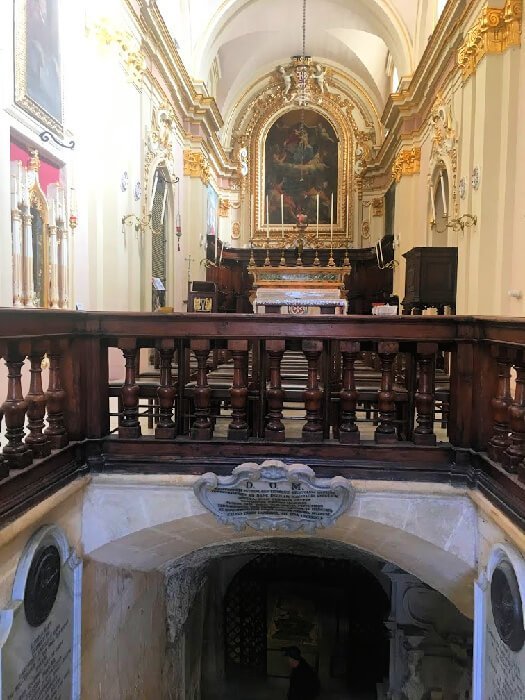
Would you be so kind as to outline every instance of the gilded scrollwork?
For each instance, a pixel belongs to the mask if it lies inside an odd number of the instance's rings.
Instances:
[[[433,107],[430,118],[430,125],[432,142],[428,175],[429,187],[432,191],[433,179],[436,170],[441,169],[447,172],[450,185],[450,193],[452,204],[451,209],[456,217],[459,213],[458,190],[457,178],[458,172],[458,140],[454,124],[450,105],[446,105],[442,95],[438,94]]]
[[[506,0],[504,8],[484,7],[471,28],[466,34],[464,42],[458,51],[457,61],[462,73],[464,81],[473,74],[483,57],[489,54],[501,54],[513,46],[521,46],[522,4],[522,0]]]
[[[191,177],[200,178],[204,185],[208,185],[211,176],[209,162],[205,155],[200,151],[185,150],[183,155],[184,171],[184,175]]]
[[[421,151],[421,147],[414,147],[410,148],[402,149],[396,156],[392,169],[392,175],[396,182],[399,182],[403,176],[417,174],[420,172]]]

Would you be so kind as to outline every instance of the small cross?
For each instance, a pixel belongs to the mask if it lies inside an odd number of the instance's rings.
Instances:
[[[191,264],[193,261],[194,260],[191,255],[187,258],[184,260],[188,262],[188,281],[192,280],[191,279]]]

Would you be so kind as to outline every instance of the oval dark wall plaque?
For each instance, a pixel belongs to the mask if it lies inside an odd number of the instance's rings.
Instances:
[[[55,545],[48,545],[38,550],[34,555],[27,578],[24,595],[24,607],[27,623],[33,627],[38,627],[48,618],[56,599],[60,581],[60,574],[61,564],[59,551]]]
[[[494,570],[491,581],[491,601],[493,617],[498,633],[505,644],[514,652],[518,652],[522,649],[525,642],[525,635],[522,602],[518,583],[514,569],[509,561],[502,561]]]

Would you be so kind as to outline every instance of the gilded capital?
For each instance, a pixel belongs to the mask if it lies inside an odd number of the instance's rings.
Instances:
[[[511,47],[521,45],[522,0],[506,0],[503,8],[484,7],[471,28],[466,34],[464,42],[458,51],[457,62],[465,81],[473,73],[484,56],[492,54],[501,54]]]
[[[400,181],[401,177],[420,173],[421,148],[417,147],[401,150],[396,157],[392,169],[392,174],[397,183]]]
[[[218,213],[220,217],[226,217],[229,215],[230,203],[230,199],[220,198],[219,200],[218,209]]]
[[[183,155],[184,161],[184,175],[191,177],[200,178],[205,185],[209,184],[210,176],[210,169],[208,161],[205,155],[200,151],[185,150]]]

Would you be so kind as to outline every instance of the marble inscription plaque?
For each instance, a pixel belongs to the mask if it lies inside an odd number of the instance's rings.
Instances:
[[[340,476],[329,479],[318,479],[310,467],[299,464],[287,465],[277,460],[267,460],[261,465],[247,463],[236,467],[230,477],[219,477],[213,473],[207,473],[195,484],[194,491],[200,502],[222,522],[240,529],[248,525],[258,530],[271,530],[282,529],[290,531],[301,530],[311,531],[319,527],[331,526],[338,517],[348,509],[355,496],[350,481]]]
[[[70,548],[64,534],[55,526],[46,526],[37,532],[29,542],[18,565],[10,608],[0,611],[1,700],[75,700],[79,698],[80,642],[80,606],[81,562]]]

